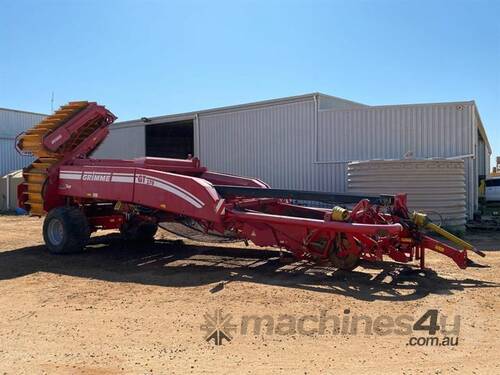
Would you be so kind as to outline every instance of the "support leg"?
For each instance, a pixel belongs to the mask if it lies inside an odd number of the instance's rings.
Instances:
[[[420,269],[425,269],[425,248],[422,246],[420,246]]]

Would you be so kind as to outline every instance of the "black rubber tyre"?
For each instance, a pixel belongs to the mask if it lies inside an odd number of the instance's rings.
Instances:
[[[329,257],[331,262],[334,267],[345,271],[351,271],[355,269],[360,264],[360,260],[359,256],[352,254],[348,254],[347,256],[341,257],[334,253],[331,253]]]
[[[49,212],[44,221],[43,228],[43,234],[44,240],[48,249],[51,253],[58,254],[73,253],[82,251],[89,240],[90,236],[89,226],[86,218],[82,211],[75,207],[57,207]]]
[[[149,242],[154,241],[154,237],[158,229],[158,225],[154,223],[148,222],[139,222],[141,223],[125,224],[120,228],[120,232],[123,238],[127,240],[145,242]]]

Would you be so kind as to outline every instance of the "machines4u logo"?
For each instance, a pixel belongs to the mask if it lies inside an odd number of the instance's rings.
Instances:
[[[206,333],[205,338],[207,342],[213,341],[214,345],[221,345],[225,339],[228,343],[233,339],[232,332],[236,331],[237,326],[231,322],[232,318],[231,314],[224,315],[221,309],[215,311],[214,316],[207,313],[204,314],[205,324],[201,325],[201,329]]]
[[[213,315],[208,313],[204,314],[205,323],[200,326],[201,330],[205,332],[204,339],[208,342],[212,342],[216,345],[222,345],[225,341],[230,342],[233,338],[233,334],[262,336],[261,335],[362,335],[368,336],[373,335],[385,336],[390,335],[410,336],[406,345],[413,346],[457,346],[461,317],[457,315],[452,318],[441,313],[436,309],[430,309],[418,317],[406,314],[400,314],[396,316],[383,315],[375,316],[352,313],[350,309],[344,309],[341,314],[331,314],[326,310],[321,310],[315,314],[300,315],[282,314],[275,316],[269,314],[259,315],[243,315],[238,322],[233,322],[232,314],[223,314],[221,309],[217,309]]]

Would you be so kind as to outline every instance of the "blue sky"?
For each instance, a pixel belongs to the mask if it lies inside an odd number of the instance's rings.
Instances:
[[[495,155],[500,153],[500,1],[215,1],[36,1],[0,0],[0,106],[45,113],[50,112],[50,97],[53,90],[56,106],[77,99],[94,100],[106,105],[122,120],[222,106],[318,91],[372,105],[467,100],[476,100]]]

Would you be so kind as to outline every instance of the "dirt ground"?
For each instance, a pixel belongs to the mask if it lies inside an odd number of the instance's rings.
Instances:
[[[276,251],[245,248],[239,244],[213,245],[182,241],[164,231],[159,232],[155,244],[130,244],[109,233],[94,237],[88,250],[81,254],[60,256],[49,255],[42,244],[41,219],[0,215],[0,372],[11,374],[49,374],[240,373],[263,373],[450,374],[500,374],[500,324],[499,320],[500,250],[500,233],[476,234],[469,238],[480,248],[488,250],[484,259],[474,256],[474,260],[485,266],[460,270],[448,259],[437,254],[428,257],[430,269],[424,273],[405,269],[393,263],[364,265],[351,273],[316,267],[304,263],[282,264]],[[429,309],[437,309],[441,329],[433,336],[428,331],[385,329],[381,322],[403,320],[413,323]],[[206,341],[210,326],[204,314],[214,317],[219,309],[230,323],[221,328],[233,338],[216,346],[214,340]],[[366,316],[356,333],[352,324],[334,330],[334,318],[325,323],[326,330],[320,331],[320,323],[325,315],[343,319]],[[449,329],[448,337],[457,338],[457,346],[429,346],[428,337],[444,338],[442,325]],[[245,335],[242,326],[246,318],[257,314],[263,318],[263,325],[256,335],[251,326]],[[365,331],[371,320],[379,323],[371,332]],[[421,344],[410,343],[412,337]]]

